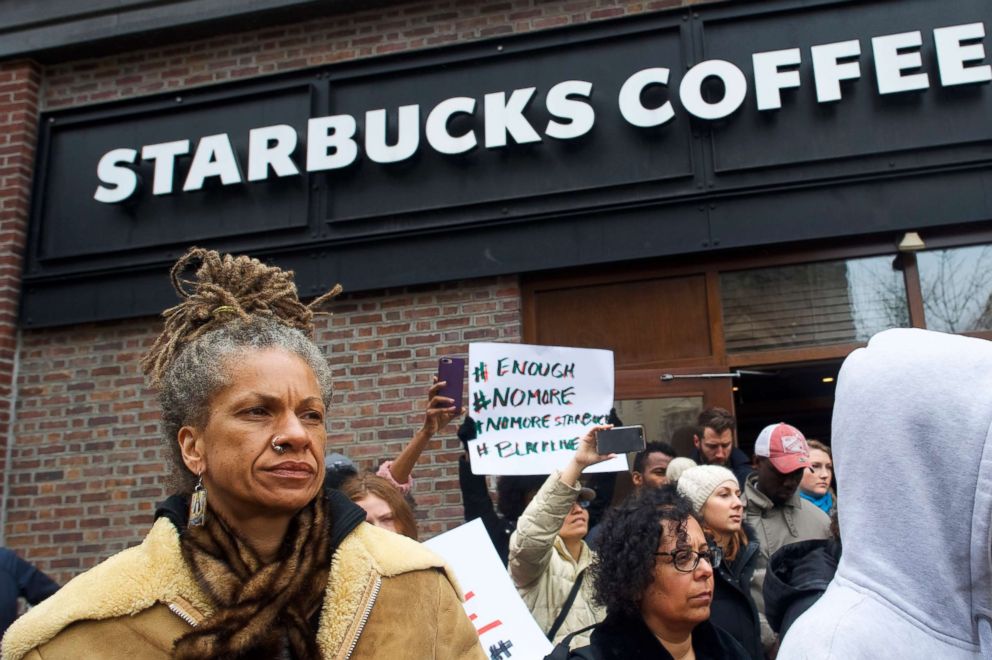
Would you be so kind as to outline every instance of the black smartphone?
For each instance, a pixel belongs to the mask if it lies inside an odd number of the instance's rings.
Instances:
[[[616,427],[596,432],[597,454],[604,455],[614,453],[618,454],[641,451],[645,449],[645,442],[643,425]]]
[[[439,359],[437,379],[446,383],[439,391],[439,395],[452,399],[457,412],[461,411],[463,403],[463,386],[465,374],[466,362],[463,358],[443,357]]]

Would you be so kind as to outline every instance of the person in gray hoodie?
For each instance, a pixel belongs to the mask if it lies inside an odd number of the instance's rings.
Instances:
[[[992,657],[992,371],[992,343],[985,340],[918,330],[899,329],[882,332],[846,359],[838,378],[832,425],[833,456],[842,502],[838,512],[844,548],[835,576],[820,599],[795,622],[782,640],[778,660],[865,659],[889,658],[963,660]]]

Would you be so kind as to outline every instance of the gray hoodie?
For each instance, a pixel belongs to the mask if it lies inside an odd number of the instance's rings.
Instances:
[[[834,578],[819,601],[794,623],[783,640],[778,659],[861,659],[898,658],[954,660],[992,657],[992,436],[992,341],[901,328],[883,332],[847,358],[839,375],[833,419],[833,459],[838,481],[839,512],[843,554]]]

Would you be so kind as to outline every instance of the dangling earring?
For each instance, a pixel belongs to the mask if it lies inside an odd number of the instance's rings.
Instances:
[[[198,481],[191,496],[189,512],[188,526],[203,526],[205,518],[207,499],[207,493],[203,485],[201,473],[198,477]]]

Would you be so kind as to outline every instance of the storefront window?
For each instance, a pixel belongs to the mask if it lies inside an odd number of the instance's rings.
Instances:
[[[985,245],[923,252],[917,254],[926,324],[929,329],[954,333],[992,330],[992,246]]]
[[[728,353],[867,341],[875,333],[888,328],[910,326],[903,272],[894,269],[892,255],[840,261],[823,262],[722,273],[720,279],[725,339]]]
[[[703,407],[703,396],[684,396],[649,399],[619,400],[614,403],[617,415],[625,425],[643,425],[645,429],[645,437],[649,441],[671,442],[675,431],[682,427],[693,425]]]

